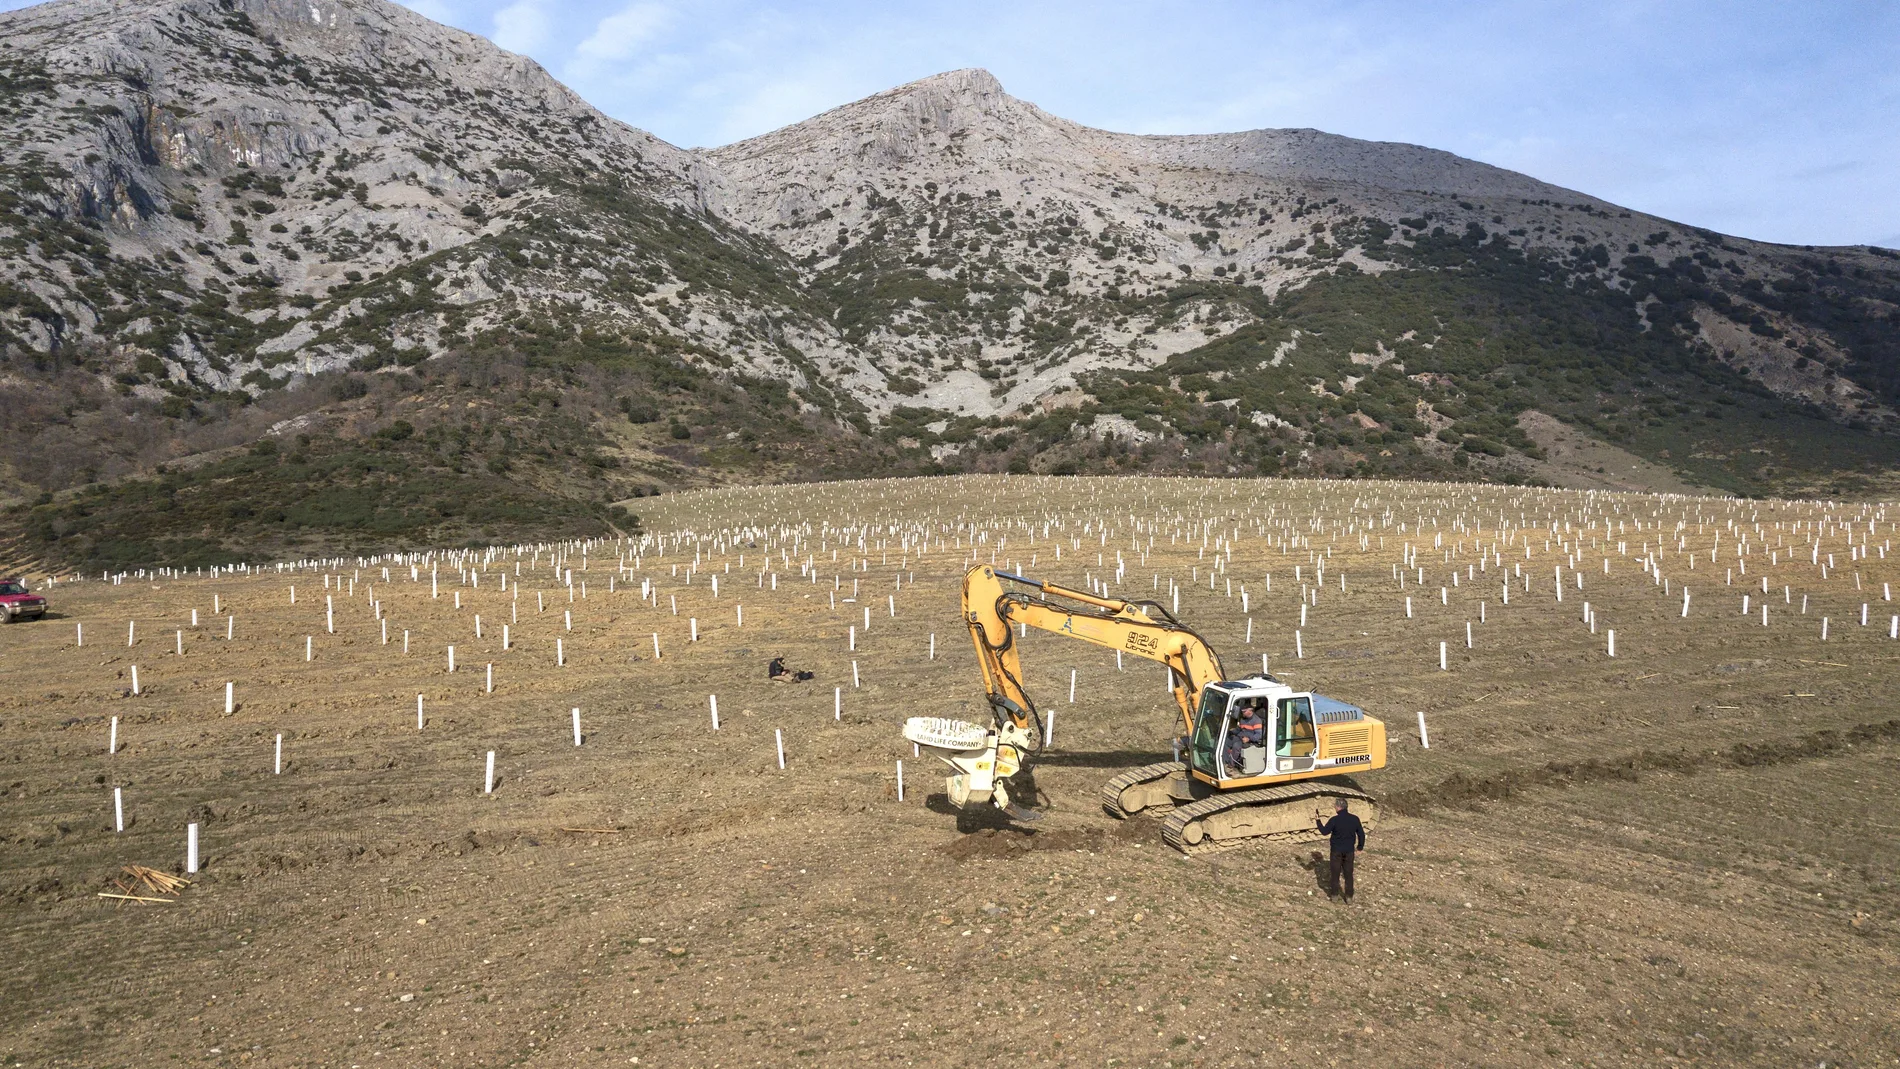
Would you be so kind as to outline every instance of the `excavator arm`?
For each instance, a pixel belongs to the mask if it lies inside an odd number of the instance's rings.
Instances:
[[[1185,735],[1191,734],[1203,688],[1224,678],[1218,657],[1208,644],[1159,605],[1105,598],[977,565],[967,571],[961,607],[975,647],[994,722],[990,727],[939,717],[913,717],[905,723],[905,736],[947,763],[953,772],[946,782],[948,796],[957,806],[988,800],[1020,820],[1035,816],[1011,803],[1004,781],[1019,771],[1038,748],[1043,732],[1041,717],[1023,684],[1016,627],[1033,627],[1168,665]],[[1005,590],[1005,581],[1030,590]]]
[[[1040,716],[1021,682],[1020,653],[1013,624],[1032,627],[1167,665],[1171,670],[1172,691],[1182,719],[1182,734],[1191,734],[1203,687],[1224,677],[1218,656],[1208,643],[1157,603],[1110,599],[978,565],[966,572],[961,606],[974,643],[985,687],[999,726],[1040,733]],[[1005,581],[1033,589],[1034,594],[1004,588]]]

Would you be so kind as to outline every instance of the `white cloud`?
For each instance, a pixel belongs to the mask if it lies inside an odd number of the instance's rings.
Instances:
[[[490,37],[500,47],[521,54],[530,54],[548,42],[550,31],[550,20],[541,0],[516,0],[497,12],[494,17],[494,30]]]
[[[600,61],[623,61],[633,58],[639,48],[656,38],[672,20],[675,13],[660,3],[641,2],[633,4],[601,20],[590,35],[578,45],[576,52],[582,59]]]

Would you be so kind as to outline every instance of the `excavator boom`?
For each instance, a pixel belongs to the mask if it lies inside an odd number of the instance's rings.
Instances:
[[[1011,623],[1066,636],[1167,665],[1171,670],[1172,691],[1182,719],[1182,735],[1190,734],[1204,685],[1225,678],[1218,656],[1203,638],[1177,621],[1161,605],[1106,598],[978,565],[965,574],[962,605],[991,704],[1017,728],[1037,727],[1035,706],[1021,683],[1020,652]],[[1003,588],[1004,580],[1034,588],[1035,596]]]

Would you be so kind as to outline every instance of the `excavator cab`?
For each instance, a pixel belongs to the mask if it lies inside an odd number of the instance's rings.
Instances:
[[[1259,677],[1211,683],[1204,688],[1189,748],[1190,767],[1221,784],[1258,777],[1313,772],[1319,764],[1319,719],[1315,713],[1337,708],[1358,714],[1358,709],[1306,692],[1296,692],[1272,677]],[[1228,735],[1246,707],[1257,702],[1266,725],[1265,746],[1229,750]]]
[[[1239,746],[1229,753],[1229,735],[1247,707],[1256,704],[1268,726],[1268,740],[1272,740],[1273,700],[1287,691],[1284,685],[1270,684],[1263,680],[1211,683],[1204,688],[1189,748],[1189,762],[1194,769],[1217,780],[1244,779],[1266,774],[1270,770],[1268,746]],[[1311,768],[1310,719],[1309,715],[1309,738],[1307,767]]]

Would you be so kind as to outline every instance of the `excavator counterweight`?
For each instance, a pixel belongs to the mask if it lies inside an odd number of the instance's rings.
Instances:
[[[1263,674],[1228,680],[1212,646],[1159,603],[1106,598],[978,565],[966,572],[961,600],[994,722],[988,726],[937,717],[910,718],[904,736],[952,767],[945,790],[959,807],[990,802],[1020,820],[1036,816],[1009,796],[1006,780],[1033,763],[1043,737],[1042,716],[1023,685],[1017,630],[1032,627],[1167,665],[1182,730],[1175,740],[1180,760],[1158,762],[1121,774],[1103,787],[1103,808],[1116,817],[1161,810],[1163,837],[1190,854],[1246,839],[1301,840],[1316,838],[1311,819],[1319,805],[1347,798],[1368,826],[1378,818],[1376,802],[1343,774],[1382,768],[1386,760],[1385,725],[1355,705],[1294,688],[1277,677]]]

